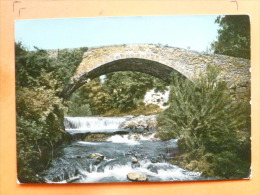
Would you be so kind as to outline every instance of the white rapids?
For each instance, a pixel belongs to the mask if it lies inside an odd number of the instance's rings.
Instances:
[[[58,155],[53,158],[50,168],[41,173],[41,177],[48,183],[97,183],[120,182],[131,182],[127,175],[131,173],[145,174],[150,182],[169,181],[210,180],[210,178],[201,177],[201,173],[188,171],[170,163],[169,160],[175,157],[178,152],[178,139],[173,139],[166,141],[158,140],[155,135],[156,131],[148,131],[144,129],[141,133],[130,130],[122,133],[119,125],[127,119],[123,117],[66,117],[64,123],[67,132],[71,133],[75,138],[72,143],[58,148]],[[105,141],[86,141],[84,133],[93,134],[93,136],[98,133],[109,134]],[[90,157],[94,154],[98,154],[104,158]],[[81,135],[73,135],[81,133]]]
[[[72,134],[83,133],[97,133],[95,132],[101,133],[105,133],[114,132],[118,131],[119,127],[120,124],[126,120],[126,118],[122,117],[65,117],[64,123],[66,131]]]

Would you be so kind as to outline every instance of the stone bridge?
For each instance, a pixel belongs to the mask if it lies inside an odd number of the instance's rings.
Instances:
[[[142,44],[140,45],[123,45],[92,48],[85,52],[81,63],[77,69],[75,74],[71,81],[71,84],[64,90],[64,98],[68,97],[77,89],[90,80],[104,74],[119,71],[136,71],[146,73],[159,78],[167,82],[171,81],[170,80],[171,71],[176,71],[191,80],[199,76],[199,74],[205,72],[205,68],[209,65],[217,66],[221,69],[220,76],[228,82],[230,87],[238,93],[250,87],[250,61],[245,59],[213,54],[204,54],[183,49],[151,44]]]

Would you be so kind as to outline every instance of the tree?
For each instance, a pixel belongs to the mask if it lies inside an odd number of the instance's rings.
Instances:
[[[72,94],[68,101],[69,103],[69,111],[67,115],[72,116],[82,116],[97,115],[101,114],[105,112],[111,108],[110,103],[110,95],[104,91],[100,78],[96,78],[80,87],[79,89]]]
[[[228,15],[224,16],[218,16],[215,22],[219,24],[220,28],[218,31],[218,34],[217,41],[211,43],[211,46],[214,52],[214,53],[219,54],[228,55],[230,56],[243,58],[250,59],[250,25],[249,16],[245,15]]]
[[[106,75],[105,81],[103,85],[106,92],[111,96],[110,101],[111,108],[118,108],[123,111],[134,109],[138,104],[142,103],[142,102],[147,91],[154,88],[159,91],[164,91],[166,88],[166,83],[159,79],[144,73],[129,71],[124,71],[120,72],[110,73]]]
[[[96,115],[100,115],[113,110],[116,110],[120,112],[128,111],[136,109],[138,105],[142,104],[145,95],[147,91],[154,88],[158,91],[164,91],[166,88],[166,83],[159,79],[149,75],[143,73],[130,71],[124,71],[120,72],[111,73],[107,74],[103,82],[101,82],[100,78],[96,78],[92,80],[88,83],[84,85],[72,94],[69,100],[69,110],[68,115],[73,116],[86,116],[91,114]],[[91,112],[88,112],[90,108]]]

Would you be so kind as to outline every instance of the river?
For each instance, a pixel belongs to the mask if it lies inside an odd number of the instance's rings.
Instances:
[[[136,173],[146,175],[148,181],[154,182],[159,181],[179,181],[202,180],[207,180],[207,178],[202,177],[200,173],[185,170],[168,162],[178,152],[177,139],[165,141],[156,140],[154,137],[155,132],[148,133],[141,129],[136,132],[119,128],[120,124],[126,120],[124,117],[66,117],[64,121],[65,127],[67,132],[74,136],[74,141],[68,145],[63,145],[56,149],[55,156],[52,161],[50,168],[41,173],[41,175],[47,183],[97,183],[120,182],[131,182],[127,176],[130,173]],[[99,141],[85,141],[84,136],[89,135],[95,136],[98,132],[106,135],[105,140]],[[98,157],[91,158],[94,153]]]

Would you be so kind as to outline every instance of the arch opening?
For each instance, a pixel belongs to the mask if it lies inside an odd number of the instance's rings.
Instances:
[[[168,106],[169,86],[166,82],[153,76],[147,74],[134,71],[119,71],[106,74],[103,78],[100,77],[96,78],[85,84],[73,93],[68,100],[69,105],[68,116],[110,116],[137,115],[157,114],[159,113]]]
[[[127,58],[125,59],[120,59],[100,65],[86,72],[85,72],[77,79],[71,84],[66,87],[63,94],[64,99],[66,99],[74,92],[79,88],[90,80],[109,73],[123,71],[131,71],[145,73],[152,76],[156,77],[166,82],[166,83],[170,83],[171,79],[171,76],[172,72],[176,72],[180,75],[186,78],[188,77],[175,69],[159,62],[145,59],[137,58]]]

